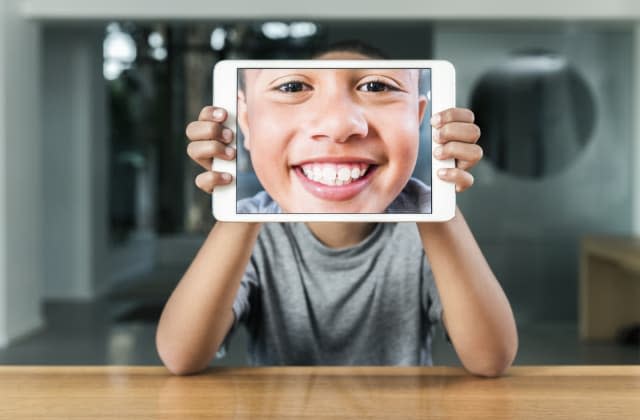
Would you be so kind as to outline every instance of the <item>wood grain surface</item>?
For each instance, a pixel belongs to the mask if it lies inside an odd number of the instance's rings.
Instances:
[[[416,418],[505,419],[552,418],[575,419],[640,419],[640,366],[562,366],[512,367],[504,377],[493,379],[475,377],[458,368],[440,367],[276,367],[254,368],[213,368],[199,375],[183,377],[172,376],[163,367],[126,367],[112,366],[92,367],[0,366],[0,419],[309,419],[403,419]]]

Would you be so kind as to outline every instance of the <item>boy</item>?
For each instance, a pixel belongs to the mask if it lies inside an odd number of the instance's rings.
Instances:
[[[241,213],[336,213],[431,212],[431,189],[416,178],[410,179],[418,157],[419,131],[427,106],[427,97],[420,93],[420,69],[364,69],[246,69],[242,71],[238,101],[238,122],[244,137],[243,145],[250,153],[254,170],[265,191],[238,202],[237,211]]]
[[[251,364],[430,364],[431,326],[441,321],[464,367],[471,373],[484,376],[497,376],[504,372],[514,360],[517,349],[517,332],[509,302],[485,260],[459,210],[454,218],[444,223],[395,224],[349,223],[266,224],[250,223],[217,223],[168,301],[161,316],[156,337],[159,355],[169,370],[177,375],[203,371],[238,322],[246,322],[250,336],[249,356]],[[469,110],[450,109],[433,116],[431,123],[437,131],[434,140],[442,145],[434,151],[436,159],[456,158],[458,165],[439,174],[442,179],[456,184],[456,190],[462,191],[471,186],[474,178],[466,171],[480,160],[482,153],[477,143],[479,131]],[[204,107],[198,121],[187,126],[188,155],[207,170],[195,179],[197,186],[210,194],[215,186],[230,182],[230,175],[210,171],[212,156],[233,160],[235,151],[224,145],[233,139],[230,130],[221,128],[227,114],[220,108]],[[343,46],[323,53],[317,59],[367,59],[380,57],[360,48]]]

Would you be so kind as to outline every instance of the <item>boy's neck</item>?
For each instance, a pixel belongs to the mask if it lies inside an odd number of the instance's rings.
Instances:
[[[352,222],[348,223],[336,222],[308,222],[306,224],[316,238],[322,242],[326,246],[332,248],[343,248],[355,245],[363,241],[375,227],[375,223],[358,223]]]

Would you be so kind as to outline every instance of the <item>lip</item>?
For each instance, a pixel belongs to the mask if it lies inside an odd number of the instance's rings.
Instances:
[[[303,172],[300,165],[309,162],[320,162],[334,163],[355,162],[353,161],[364,162],[361,160],[355,160],[352,157],[351,160],[322,160],[318,159],[304,162],[292,167],[298,178],[305,189],[314,196],[321,199],[333,201],[341,201],[348,200],[354,197],[363,190],[370,184],[373,175],[376,171],[378,166],[373,164],[369,168],[364,176],[356,180],[344,185],[336,185],[332,186],[323,184],[312,180],[306,177]]]

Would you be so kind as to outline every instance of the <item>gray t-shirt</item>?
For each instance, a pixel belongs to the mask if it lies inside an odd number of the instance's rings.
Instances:
[[[339,249],[330,248],[321,243],[303,223],[272,223],[263,225],[233,304],[235,321],[221,352],[239,322],[246,324],[249,335],[248,362],[256,365],[431,365],[432,327],[441,321],[441,304],[430,267],[425,255],[417,228],[415,223],[378,223],[367,238],[355,246]]]
[[[385,209],[385,213],[431,213],[431,188],[416,178],[410,178],[406,185],[400,193],[389,206]],[[265,191],[261,191],[254,195],[254,196],[238,200],[236,209],[237,213],[283,213],[280,207]]]

